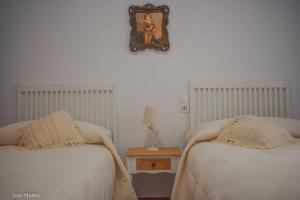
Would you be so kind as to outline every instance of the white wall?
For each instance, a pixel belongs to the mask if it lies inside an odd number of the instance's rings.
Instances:
[[[169,1],[111,0],[23,0],[1,0],[0,8],[0,126],[16,120],[16,85],[22,83],[94,83],[115,80],[118,84],[119,96],[119,147],[123,154],[129,146],[143,146],[147,129],[141,124],[144,106],[150,104],[156,106],[160,119],[158,126],[161,133],[163,143],[168,146],[178,146],[181,142],[181,136],[185,129],[185,116],[178,111],[179,96],[185,94],[187,80],[289,80],[291,84],[294,117],[300,119],[300,37],[300,2],[296,0],[176,0]],[[131,5],[142,5],[150,2],[157,5],[166,3],[170,8],[170,17],[169,30],[171,49],[166,53],[147,51],[134,54],[130,52],[128,47],[130,30],[127,8]],[[136,189],[140,195],[148,195],[149,191],[142,182]],[[168,193],[167,189],[156,195]]]

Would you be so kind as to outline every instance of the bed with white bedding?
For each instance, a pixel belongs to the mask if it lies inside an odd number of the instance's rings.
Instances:
[[[266,150],[260,150],[234,146],[227,144],[205,142],[200,144],[195,145],[191,150],[188,157],[187,166],[186,180],[189,197],[186,199],[193,200],[203,200],[207,199],[218,200],[241,200],[281,200],[285,199],[292,200],[299,200],[300,196],[300,175],[299,171],[300,167],[300,145],[285,145],[274,149]]]
[[[215,200],[224,199],[237,200],[242,199],[249,200],[253,199],[266,200],[275,200],[288,199],[295,200],[300,199],[300,140],[295,137],[300,137],[300,121],[280,118],[274,119],[264,118],[260,118],[252,116],[244,116],[236,118],[216,121],[203,124],[199,126],[191,137],[182,155],[176,176],[174,187],[172,193],[172,200],[179,200],[183,199],[194,200],[203,200],[208,199]],[[239,133],[238,138],[248,141],[256,137],[257,128],[265,132],[259,132],[258,141],[263,140],[261,148],[253,148],[252,142],[250,146],[240,145],[244,143],[239,143],[230,141],[223,143],[218,140],[221,134],[226,133],[227,129],[233,132],[240,129],[235,128],[243,121],[248,125],[242,129],[247,131],[247,137],[243,137]],[[253,118],[263,122],[265,126],[252,124],[249,119]],[[278,136],[284,139],[287,137],[281,135],[280,128],[286,131],[288,138],[283,142],[277,138]],[[274,143],[274,138],[281,143],[273,147],[269,147],[267,143]],[[267,125],[274,125],[269,129],[266,128]],[[274,123],[273,121],[278,122],[282,127]],[[234,136],[230,135],[230,139],[234,140]],[[287,126],[287,129],[283,128],[283,125]],[[278,127],[278,129],[272,129]],[[294,136],[293,138],[290,133]]]
[[[22,85],[17,88],[17,122],[0,128],[0,199],[35,199],[52,200],[56,199],[63,200],[137,200],[136,195],[130,182],[128,174],[117,151],[117,113],[116,86],[113,82],[94,85]],[[32,141],[39,145],[43,143],[47,145],[57,141],[50,149],[46,147],[34,149],[19,147],[25,144],[29,147]],[[60,109],[67,112],[58,112],[70,116],[69,122],[63,118],[54,117]],[[60,147],[54,146],[63,142],[67,142],[69,138],[78,140],[76,145],[70,143]],[[51,120],[51,132],[48,127]],[[21,140],[19,136],[21,128],[22,135]],[[46,122],[43,116],[48,116]],[[30,135],[31,140],[25,138]],[[70,128],[73,122],[75,127]],[[41,134],[39,129],[43,130]]]
[[[187,134],[186,146],[182,155],[176,176],[171,198],[173,200],[250,200],[254,199],[261,200],[296,200],[300,199],[300,142],[282,144],[270,149],[259,149],[235,145],[231,144],[227,144],[215,141],[218,137],[227,120],[232,120],[234,116],[245,115],[254,115],[268,117],[266,119],[284,128],[294,137],[300,138],[300,121],[285,118],[291,116],[291,111],[289,97],[289,84],[285,81],[277,82],[190,82],[190,127],[191,131]],[[268,136],[272,136],[272,131],[270,131]]]
[[[51,200],[57,199],[62,200],[111,200],[113,196],[115,176],[114,163],[113,157],[108,149],[101,145],[86,145],[79,147],[32,151],[14,145],[0,146],[0,199],[29,199],[24,197],[29,194],[38,195],[36,199]],[[24,198],[15,198],[21,194]]]

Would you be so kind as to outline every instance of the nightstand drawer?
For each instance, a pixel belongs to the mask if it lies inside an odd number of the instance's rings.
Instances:
[[[136,170],[170,170],[171,168],[171,159],[169,158],[161,158],[157,159],[145,158],[141,159],[141,158],[136,160]]]

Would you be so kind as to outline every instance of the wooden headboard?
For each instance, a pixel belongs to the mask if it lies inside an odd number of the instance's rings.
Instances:
[[[291,108],[289,83],[287,81],[265,82],[208,82],[190,81],[189,84],[190,108],[190,128],[194,127],[199,123],[242,115],[251,114],[259,116],[286,117],[291,117]]]
[[[71,114],[75,120],[90,122],[104,127],[112,131],[113,137],[113,142],[117,144],[117,100],[116,87],[115,83],[103,83],[105,84],[87,85],[61,85],[56,84],[44,85],[20,85],[17,89],[17,121],[33,120],[59,110],[64,110]]]

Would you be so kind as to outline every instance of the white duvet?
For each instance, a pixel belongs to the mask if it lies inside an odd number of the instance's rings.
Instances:
[[[188,197],[188,200],[205,200],[209,199],[214,200],[300,200],[300,144],[286,145],[273,149],[263,150],[251,149],[219,143],[214,143],[204,142],[196,145],[191,148],[187,160],[185,180]]]
[[[35,151],[25,150],[13,145],[9,146],[0,146],[0,200],[19,199],[31,199],[54,200],[111,200],[113,195],[115,179],[115,166],[113,158],[109,150],[103,146],[99,145],[86,145],[79,147],[44,150]]]

